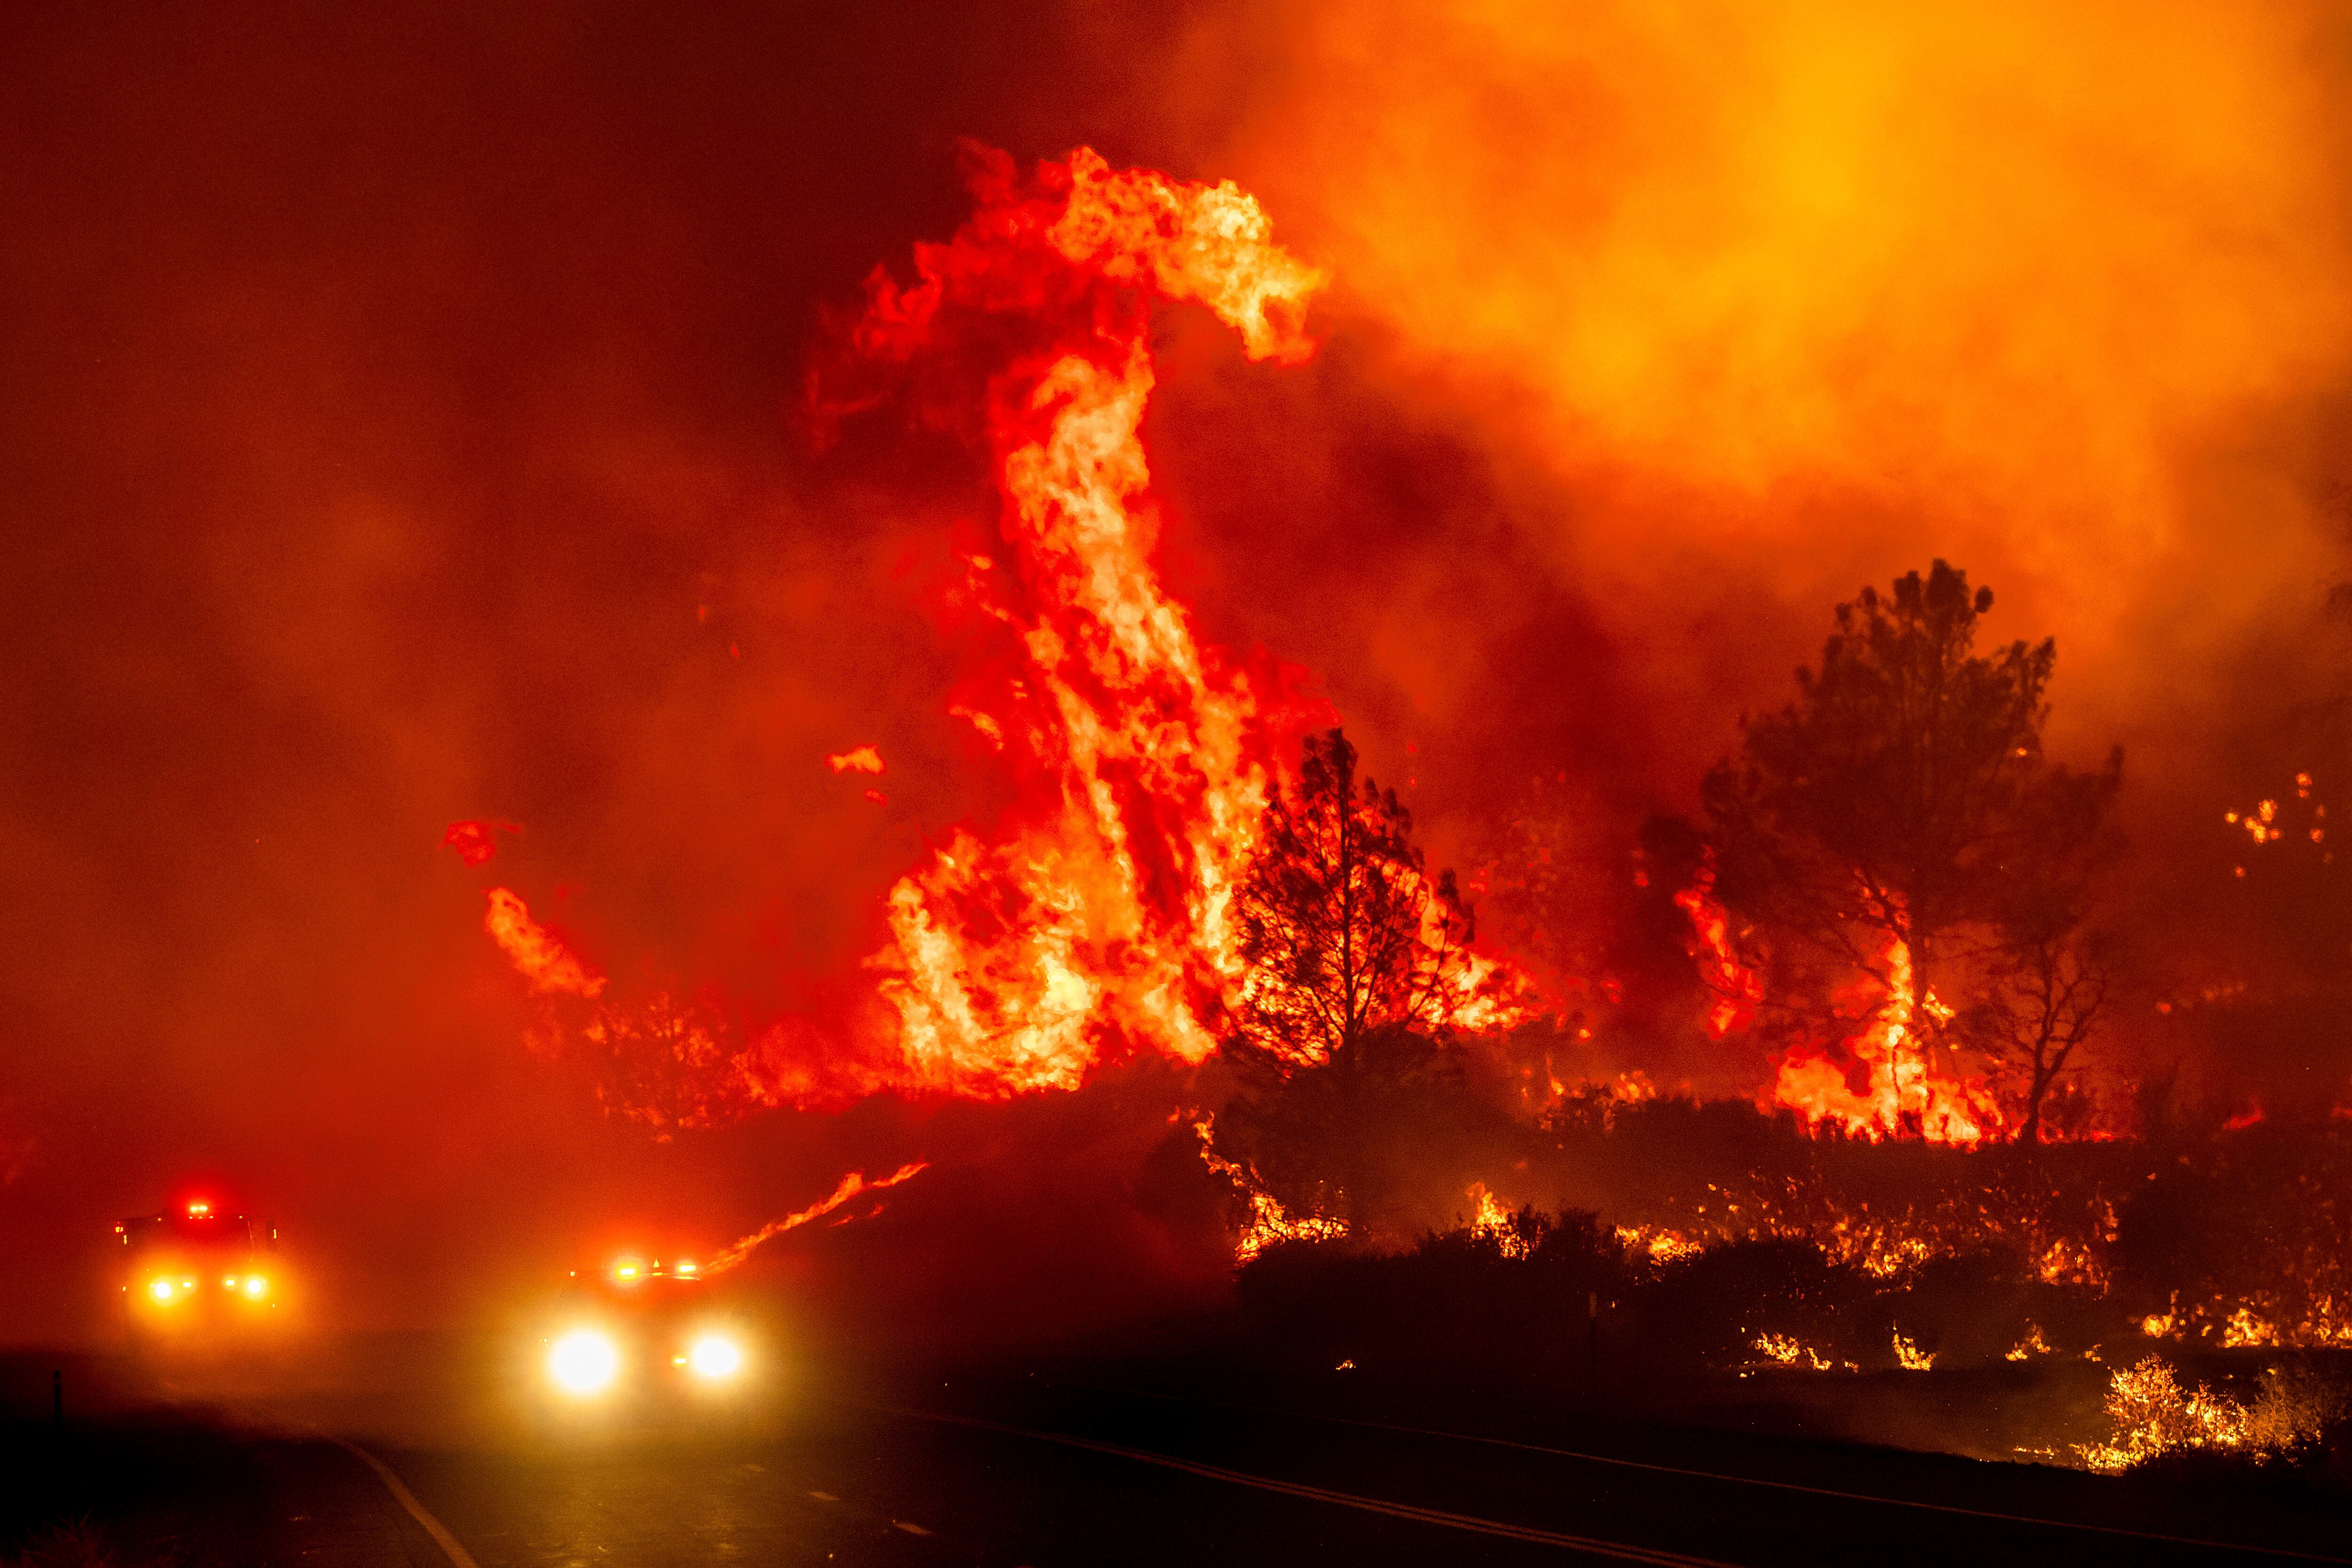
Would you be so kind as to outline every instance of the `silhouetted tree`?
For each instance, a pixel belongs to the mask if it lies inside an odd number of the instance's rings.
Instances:
[[[1465,1057],[1444,1036],[1475,982],[1468,950],[1474,920],[1450,871],[1431,874],[1412,838],[1411,815],[1393,792],[1357,776],[1355,748],[1338,728],[1307,738],[1297,783],[1269,800],[1260,850],[1237,892],[1235,914],[1248,971],[1224,1053],[1246,1086],[1218,1124],[1234,1155],[1248,1159],[1284,1202],[1348,1218],[1354,1226],[1408,1230],[1425,1197],[1458,1201],[1475,1155],[1510,1138],[1507,1118],[1471,1092]]]
[[[1835,990],[1861,973],[1891,988],[1899,943],[1917,997],[1946,980],[1945,1003],[1966,1003],[1970,962],[1997,960],[2076,925],[2090,874],[2105,855],[2107,816],[2120,781],[2120,750],[2095,772],[2075,772],[2045,760],[2041,743],[2055,643],[2015,642],[1988,656],[1973,653],[1977,620],[1992,606],[1990,589],[1970,591],[1964,573],[1938,559],[1925,580],[1915,571],[1895,581],[1891,599],[1864,587],[1855,602],[1841,604],[1818,671],[1800,669],[1798,699],[1780,712],[1743,722],[1743,747],[1707,773],[1703,798],[1718,855],[1717,894],[1771,950],[1776,1005],[1823,1017]],[[1923,1007],[1915,1023],[1933,1049],[1937,1019]]]
[[[2096,1030],[2110,1009],[2111,976],[2100,939],[2078,930],[2045,927],[2026,932],[1988,964],[1988,979],[1979,996],[1956,1019],[1958,1037],[2023,1080],[2016,1096],[2022,1108],[2017,1136],[2028,1145],[2040,1143],[2045,1104],[2079,1049]]]
[[[1293,1063],[1332,1060],[1370,1031],[1395,1028],[1430,1030],[1443,1025],[1465,991],[1473,917],[1449,870],[1431,877],[1411,836],[1411,815],[1394,793],[1356,775],[1357,753],[1339,728],[1307,738],[1296,789],[1278,789],[1268,801],[1262,846],[1238,891],[1235,910],[1248,975],[1233,1021],[1244,1047]]]

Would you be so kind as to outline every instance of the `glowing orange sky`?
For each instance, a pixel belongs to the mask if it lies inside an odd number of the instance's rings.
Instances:
[[[1426,387],[1453,385],[1486,424],[1568,484],[1601,485],[1620,499],[1606,521],[1551,522],[1542,541],[1562,574],[1618,578],[1639,615],[1696,570],[1754,573],[1767,591],[1817,603],[1940,553],[1966,562],[2022,612],[2011,634],[2058,632],[2082,731],[2110,729],[2178,676],[2134,672],[2152,630],[2176,653],[2212,650],[2266,616],[2309,610],[2312,582],[2339,568],[2341,519],[2297,423],[2342,385],[2352,349],[2340,8],[2314,6],[1783,4],[1516,5],[1465,2],[1404,9],[1360,3],[1256,10],[1196,29],[1190,66],[1213,83],[1247,74],[1237,123],[1211,144],[1334,267],[1339,300],[1393,329],[1395,374]]]

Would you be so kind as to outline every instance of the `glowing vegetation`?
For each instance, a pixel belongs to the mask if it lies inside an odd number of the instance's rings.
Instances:
[[[2295,1375],[2275,1367],[2264,1370],[2252,1401],[2244,1403],[2201,1382],[2184,1389],[2172,1364],[2153,1354],[2113,1374],[2105,1408],[2115,1432],[2107,1441],[2077,1448],[2077,1458],[2089,1468],[2113,1473],[2182,1454],[2242,1454],[2258,1464],[2274,1460],[2312,1442],[2328,1422],[2345,1413],[2347,1402],[2341,1388],[2307,1375]]]
[[[1349,1234],[1345,1220],[1316,1213],[1294,1216],[1269,1192],[1251,1166],[1223,1158],[1213,1147],[1213,1116],[1202,1115],[1192,1124],[1199,1141],[1201,1158],[1210,1171],[1228,1181],[1245,1211],[1236,1228],[1233,1253],[1236,1266],[1248,1264],[1271,1246],[1288,1241],[1322,1242],[1341,1240]]]
[[[2105,822],[2121,779],[2119,752],[2100,771],[2081,774],[2044,759],[2041,741],[2055,643],[2015,642],[1987,654],[1974,651],[1979,620],[1992,609],[1992,594],[1942,560],[1839,607],[1818,668],[1798,671],[1798,697],[1780,711],[1747,719],[1740,749],[1708,771],[1703,791],[1713,857],[1686,906],[1707,956],[1718,1024],[1734,995],[1755,994],[1760,1031],[1775,1053],[1774,1102],[1853,1134],[1974,1145],[2006,1130],[1987,1082],[1958,1065],[1959,1008],[1996,990],[2024,953],[2074,941],[2108,838]],[[2054,1049],[2050,1039],[2011,1040],[2027,1025],[2021,1007],[2009,1018],[2015,1029],[1982,1030],[1975,1044]],[[2020,1110],[2031,1128],[2056,1074],[2036,1072]],[[2068,1052],[2095,1020],[2095,1008],[2049,1023],[2075,1025]]]

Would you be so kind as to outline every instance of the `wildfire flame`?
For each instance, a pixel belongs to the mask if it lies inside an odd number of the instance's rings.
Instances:
[[[1276,246],[1258,204],[1233,185],[1185,183],[1150,171],[1117,171],[1085,148],[1017,188],[1009,159],[990,158],[973,182],[979,211],[950,244],[919,246],[911,287],[877,274],[854,342],[869,361],[908,361],[950,349],[978,324],[1012,316],[1047,338],[991,375],[986,400],[1002,507],[1003,555],[971,558],[976,601],[1013,633],[1013,668],[957,706],[1023,779],[1032,813],[991,842],[965,831],[888,894],[889,946],[871,961],[899,1024],[908,1076],[914,1084],[979,1096],[1074,1086],[1108,1051],[1143,1047],[1195,1063],[1213,1050],[1213,1019],[1241,975],[1227,904],[1251,850],[1280,741],[1305,726],[1304,714],[1273,715],[1256,685],[1196,641],[1187,609],[1166,593],[1150,559],[1157,522],[1139,428],[1154,381],[1149,327],[1154,298],[1201,301],[1241,334],[1250,358],[1295,363],[1312,353],[1299,317],[1321,276]]]
[[[1901,1134],[1971,1146],[2003,1131],[2003,1117],[1980,1082],[1935,1071],[1922,1046],[1927,1026],[1947,1021],[1953,1015],[1931,989],[1923,997],[1914,983],[1909,946],[1898,937],[1887,939],[1876,967],[1884,983],[1864,983],[1840,998],[1842,1009],[1860,1018],[1862,1027],[1842,1040],[1799,1043],[1781,1054],[1765,1102],[1799,1112],[1813,1127],[1830,1125],[1874,1141]],[[1711,998],[1704,1021],[1710,1036],[1719,1040],[1751,1026],[1766,996],[1762,976],[1745,959],[1732,936],[1728,912],[1715,895],[1714,865],[1703,861],[1688,886],[1673,898],[1692,925],[1691,949]]]
[[[1491,1243],[1506,1259],[1520,1259],[1531,1255],[1533,1246],[1514,1223],[1511,1213],[1482,1182],[1473,1182],[1465,1193],[1474,1207],[1468,1228],[1474,1238]]]
[[[2203,1383],[2183,1388],[2172,1365],[2151,1354],[2128,1369],[2113,1372],[2105,1407],[2116,1432],[2111,1442],[2076,1446],[2075,1456],[2090,1469],[2114,1472],[2182,1450],[2242,1451],[2259,1461],[2311,1444],[2330,1423],[2343,1416],[2346,1403],[2340,1388],[2321,1387],[2276,1367],[2264,1371],[2252,1401],[2244,1403]]]
[[[1822,1372],[1836,1370],[1859,1371],[1852,1362],[1839,1363],[1827,1359],[1792,1335],[1768,1332],[1757,1335],[1751,1342],[1752,1347],[1766,1358],[1764,1364]]]
[[[772,1238],[826,1215],[860,1194],[891,1187],[905,1182],[928,1167],[924,1161],[906,1164],[887,1176],[869,1181],[862,1172],[853,1171],[845,1176],[831,1194],[809,1207],[772,1222],[730,1244],[703,1266],[702,1272],[707,1279],[740,1265],[754,1249]]]
[[[597,1004],[568,1020],[575,1036],[637,1071],[713,1079],[668,1092],[691,1106],[833,1103],[882,1090],[923,1090],[988,1098],[1075,1085],[1104,1056],[1141,1048],[1197,1063],[1214,1048],[1213,1022],[1242,977],[1227,908],[1284,749],[1319,715],[1276,699],[1194,637],[1188,611],[1163,590],[1150,559],[1159,521],[1139,428],[1154,381],[1150,329],[1155,302],[1197,301],[1238,332],[1249,358],[1293,363],[1312,354],[1301,314],[1322,275],[1276,246],[1259,204],[1230,183],[1200,185],[1148,171],[1117,171],[1083,148],[1021,184],[1003,154],[982,154],[972,181],[977,211],[950,243],[916,247],[916,281],[903,288],[877,269],[847,346],[864,368],[992,356],[982,402],[1001,494],[1003,550],[968,556],[976,602],[1009,633],[1010,663],[953,705],[1015,774],[1023,814],[990,838],[964,830],[887,895],[890,943],[871,960],[898,1038],[872,1049],[828,1040],[792,1019],[731,1046],[718,1015],[658,996],[640,1005],[604,998],[606,978],[537,921],[513,890],[490,891],[487,929],[538,995]],[[455,826],[447,842],[471,865],[489,858],[492,823]],[[879,749],[866,744],[825,758],[835,773],[881,774]]]
[[[1620,1246],[1654,1264],[1669,1264],[1696,1257],[1704,1250],[1704,1244],[1672,1229],[1652,1225],[1630,1226],[1622,1225],[1614,1228],[1614,1236]]]
[[[1980,1082],[1935,1071],[1922,1047],[1923,1019],[1940,1023],[1951,1016],[1932,990],[1918,996],[1906,945],[1897,938],[1887,943],[1881,965],[1887,979],[1874,1002],[1864,1001],[1864,1027],[1832,1048],[1793,1048],[1782,1056],[1770,1093],[1772,1103],[1795,1110],[1813,1124],[1836,1124],[1850,1134],[1874,1140],[1908,1134],[1930,1141],[1973,1146],[2001,1131],[2003,1118]]]
[[[1200,1142],[1202,1160],[1211,1172],[1225,1177],[1248,1206],[1249,1218],[1238,1229],[1234,1248],[1235,1267],[1248,1263],[1269,1247],[1284,1241],[1337,1241],[1348,1236],[1345,1220],[1318,1214],[1292,1218],[1280,1201],[1267,1191],[1253,1167],[1220,1156],[1213,1147],[1213,1115],[1204,1115],[1192,1124]]]
[[[1715,871],[1711,860],[1701,863],[1692,884],[1675,894],[1674,901],[1690,920],[1697,946],[1693,956],[1701,957],[1703,977],[1713,998],[1705,1020],[1710,1036],[1719,1040],[1750,1024],[1764,996],[1761,977],[1740,959],[1730,936],[1728,913],[1714,896]]]
[[[715,1001],[604,998],[605,977],[531,918],[520,894],[494,889],[488,923],[499,945],[543,999],[581,998],[546,1034],[572,1033],[614,1064],[619,1108],[659,1126],[696,1124],[763,1105],[828,1103],[892,1090],[991,1098],[1077,1086],[1097,1062],[1147,1051],[1197,1064],[1215,1049],[1223,1015],[1246,982],[1229,905],[1259,839],[1264,805],[1299,736],[1326,715],[1203,645],[1151,564],[1160,517],[1139,428],[1154,382],[1151,312],[1160,301],[1199,302],[1239,334],[1248,358],[1293,364],[1312,355],[1302,312],[1323,276],[1275,244],[1263,209],[1231,183],[1207,185],[1108,164],[1086,148],[1020,182],[1004,154],[976,154],[973,215],[949,243],[916,246],[914,281],[903,286],[878,268],[843,337],[845,385],[901,371],[980,408],[1002,500],[996,545],[966,554],[968,602],[996,623],[1002,664],[968,681],[950,705],[1011,773],[1018,807],[994,830],[955,829],[928,863],[900,877],[884,901],[890,939],[867,963],[897,1030],[888,1039],[829,1040],[803,1019],[741,1031]],[[1444,1021],[1467,1029],[1496,1027],[1521,1017],[1517,972],[1475,954]],[[881,774],[879,749],[866,744],[824,758],[836,774]],[[817,405],[830,414],[878,401],[835,388]],[[956,378],[979,366],[985,382],[967,399]]]

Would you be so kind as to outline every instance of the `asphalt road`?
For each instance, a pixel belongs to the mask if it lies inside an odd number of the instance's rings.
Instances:
[[[768,1419],[729,1433],[665,1423],[551,1443],[483,1423],[420,1421],[416,1387],[395,1414],[380,1396],[310,1406],[162,1391],[160,1405],[131,1401],[53,1456],[169,1485],[166,1505],[115,1509],[125,1561],[433,1567],[685,1563],[996,1564],[1714,1563],[2277,1563],[2352,1559],[2352,1515],[2282,1500],[2262,1505],[2042,1469],[1704,1433],[1639,1429],[1612,1419],[1494,1422],[1486,1439],[1251,1404],[1103,1388],[1066,1367],[983,1379],[797,1389]]]

